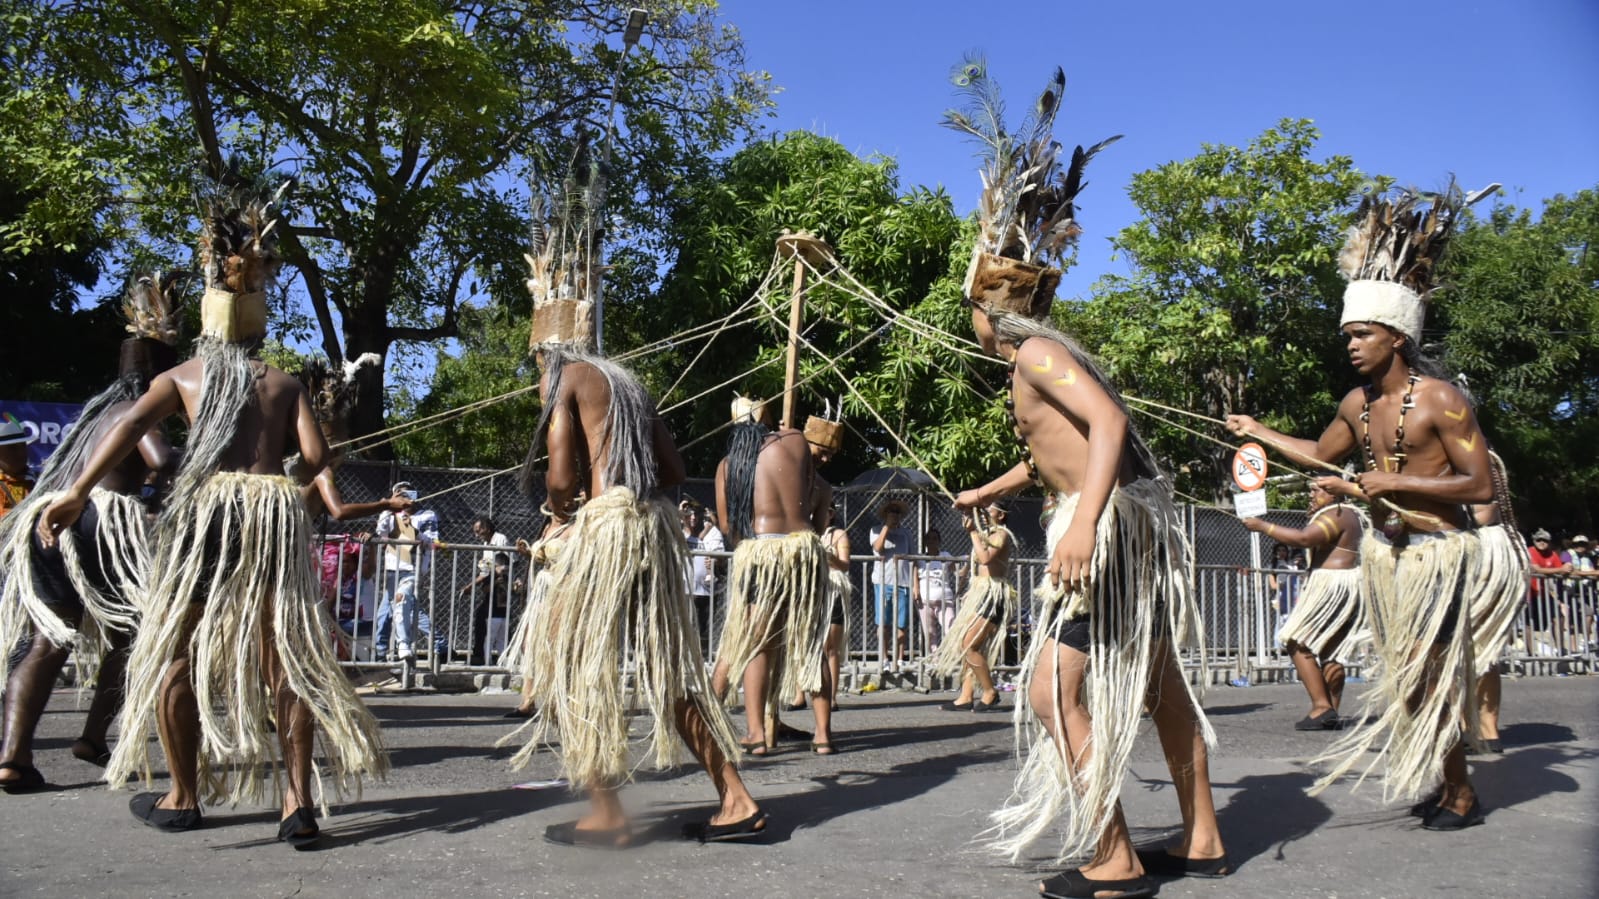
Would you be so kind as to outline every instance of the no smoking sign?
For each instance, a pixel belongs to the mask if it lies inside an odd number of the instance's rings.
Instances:
[[[1266,483],[1268,466],[1265,449],[1257,443],[1248,443],[1239,448],[1235,453],[1231,464],[1232,476],[1239,489],[1245,492],[1251,492],[1261,489]]]

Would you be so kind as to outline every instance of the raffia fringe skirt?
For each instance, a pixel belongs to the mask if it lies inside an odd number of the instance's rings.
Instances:
[[[1043,580],[1035,590],[1043,600],[1022,672],[1015,713],[1021,768],[1006,804],[991,816],[990,841],[1014,860],[1065,813],[1065,831],[1057,858],[1062,860],[1089,852],[1112,820],[1148,690],[1155,638],[1169,633],[1173,648],[1185,643],[1199,647],[1200,620],[1190,585],[1189,553],[1181,525],[1163,482],[1142,480],[1115,490],[1098,522],[1088,589],[1068,593]],[[1034,678],[1050,678],[1052,695],[1059,695],[1061,674],[1055,636],[1060,625],[1087,614],[1089,646],[1082,700],[1093,721],[1089,746],[1074,747],[1077,760],[1068,765],[1061,748],[1066,745],[1062,715],[1055,715],[1057,733],[1051,733],[1026,701]],[[1073,519],[1079,497],[1061,494],[1046,540],[1052,554]],[[1194,703],[1203,739],[1214,746],[1214,734],[1186,684],[1187,701]]]
[[[695,703],[714,739],[729,759],[737,759],[737,739],[723,710],[712,700],[685,586],[689,557],[675,508],[660,498],[639,499],[627,488],[611,487],[579,510],[549,570],[547,592],[530,626],[533,630],[531,661],[522,665],[539,711],[533,720],[500,742],[524,742],[512,765],[524,767],[539,747],[558,741],[562,776],[576,789],[617,786],[632,777],[627,709],[634,700],[648,710],[650,731],[642,760],[662,769],[678,762],[682,747],[674,725],[677,703]],[[632,657],[635,697],[625,688],[624,665]]]
[[[184,508],[169,508],[157,527],[146,614],[132,647],[119,739],[105,776],[114,786],[140,774],[147,783],[151,775],[146,736],[156,724],[162,684],[173,664],[188,659],[200,718],[200,779],[205,802],[276,801],[281,792],[279,745],[273,692],[264,677],[269,649],[282,670],[286,687],[309,707],[337,795],[360,791],[362,776],[384,777],[389,767],[378,726],[339,667],[328,634],[335,626],[323,602],[311,551],[311,526],[299,492],[288,478],[227,472],[211,475]],[[257,769],[265,763],[273,769],[273,790],[268,798]]]
[[[565,543],[565,531],[558,535],[537,541],[531,546],[530,577],[527,587],[527,601],[518,625],[511,637],[500,662],[504,667],[526,679],[534,677],[534,642],[540,634],[545,633],[544,612],[552,581],[550,570],[555,559],[560,555]]]
[[[929,660],[928,667],[932,673],[943,676],[954,676],[962,671],[967,651],[975,649],[983,654],[990,669],[998,662],[1007,633],[1007,627],[1016,610],[1017,592],[1008,581],[975,574],[962,598],[958,613],[938,649]],[[968,644],[967,636],[976,626],[997,619],[997,625],[987,639],[980,644]]]
[[[825,550],[818,536],[809,530],[767,539],[751,538],[740,541],[733,555],[729,585],[728,618],[719,657],[728,661],[728,699],[736,695],[744,670],[762,649],[775,648],[775,662],[780,666],[783,676],[770,678],[767,700],[774,702],[802,691],[815,693],[821,690],[826,635],[829,625],[828,587],[829,573]],[[745,697],[745,702],[756,702],[761,698]]]
[[[1362,569],[1365,573],[1375,650],[1383,667],[1378,689],[1370,693],[1358,725],[1311,763],[1328,769],[1309,791],[1314,796],[1344,775],[1358,769],[1357,786],[1380,765],[1386,765],[1383,781],[1386,802],[1413,802],[1441,782],[1444,758],[1459,740],[1462,724],[1469,733],[1475,731],[1476,705],[1473,699],[1477,668],[1469,617],[1473,599],[1466,592],[1473,587],[1481,556],[1477,534],[1463,531],[1410,535],[1406,544],[1390,544],[1378,530],[1369,529],[1362,543]]]
[[[842,629],[839,644],[840,657],[847,659],[848,649],[851,645],[851,616],[850,603],[853,593],[852,583],[848,572],[834,569],[829,565],[828,572],[827,601],[829,605],[828,614],[829,623],[840,623]]]
[[[1492,526],[1475,531],[1481,550],[1468,591],[1474,655],[1479,672],[1485,672],[1497,662],[1511,634],[1516,617],[1527,596],[1530,572],[1529,555],[1514,533],[1504,526]]]
[[[91,673],[83,682],[90,683],[109,644],[111,632],[131,633],[136,626],[144,598],[144,579],[148,566],[148,519],[145,505],[135,498],[95,487],[84,515],[95,515],[93,535],[79,535],[77,527],[61,532],[57,543],[71,588],[84,608],[77,628],[65,622],[54,608],[69,598],[40,595],[32,539],[39,513],[64,494],[57,492],[29,496],[26,510],[14,511],[15,524],[5,529],[0,551],[0,572],[5,573],[0,592],[0,674],[0,686],[9,676],[10,648],[37,632],[57,647],[74,646],[80,670]],[[94,556],[93,574],[85,563],[89,554]]]
[[[1315,569],[1306,580],[1297,603],[1283,625],[1281,639],[1284,644],[1296,643],[1307,648],[1323,662],[1356,657],[1370,640],[1370,626],[1363,596],[1365,577],[1360,567],[1346,569]]]

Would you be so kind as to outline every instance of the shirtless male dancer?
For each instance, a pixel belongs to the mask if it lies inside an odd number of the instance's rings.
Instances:
[[[1069,810],[1059,861],[1094,850],[1090,861],[1040,884],[1045,897],[1132,898],[1154,896],[1156,885],[1145,873],[1215,876],[1231,873],[1217,826],[1209,779],[1207,748],[1215,739],[1189,688],[1174,646],[1199,642],[1201,627],[1188,576],[1188,548],[1169,488],[1115,388],[1076,342],[1047,323],[1062,271],[1046,263],[1061,262],[1080,232],[1074,206],[1087,162],[1116,137],[1066,156],[1059,143],[1028,138],[1016,152],[998,153],[985,137],[984,192],[999,201],[985,206],[962,294],[983,352],[1010,362],[1008,411],[1025,460],[987,485],[958,494],[955,507],[971,511],[1037,484],[1057,495],[1047,535],[1050,554],[1042,608],[1023,667],[1026,706],[1018,702],[1017,722],[1029,747],[1007,804],[993,816],[996,847],[1014,860]],[[1170,769],[1183,821],[1183,837],[1175,847],[1134,852],[1118,798],[1138,728],[1140,700],[1151,713]],[[1026,126],[1031,134],[1051,131],[1066,77],[1058,68]],[[965,61],[953,76],[965,96],[995,92],[982,61]],[[945,124],[970,136],[972,116],[960,110],[946,115]]]
[[[1474,724],[1476,675],[1471,644],[1471,590],[1483,555],[1469,507],[1495,498],[1487,443],[1467,399],[1422,356],[1418,344],[1433,273],[1460,210],[1473,201],[1452,188],[1429,199],[1407,190],[1394,199],[1367,197],[1339,263],[1348,281],[1341,320],[1351,363],[1369,384],[1351,390],[1340,403],[1335,418],[1317,440],[1291,438],[1244,415],[1229,415],[1226,426],[1236,435],[1264,440],[1295,458],[1337,464],[1359,451],[1367,468],[1352,479],[1325,476],[1316,482],[1334,494],[1370,500],[1374,505],[1374,539],[1381,548],[1362,552],[1374,622],[1374,644],[1386,667],[1379,691],[1385,705],[1375,725],[1356,730],[1322,756],[1335,764],[1316,786],[1320,790],[1347,771],[1386,762],[1385,796],[1410,803],[1441,780],[1444,786],[1436,806],[1422,820],[1428,830],[1459,830],[1484,821],[1469,775],[1459,728],[1463,719]],[[1387,245],[1407,248],[1400,262],[1374,251]],[[1374,761],[1366,761],[1372,748],[1381,749]]]
[[[1186,546],[1165,482],[1143,442],[1131,428],[1120,396],[1073,340],[1033,318],[979,300],[972,305],[972,324],[983,349],[1012,363],[1011,398],[1016,431],[1029,458],[987,485],[960,493],[955,506],[970,511],[1039,483],[1059,497],[1049,532],[1048,581],[1057,588],[1039,619],[1025,666],[1026,694],[1035,730],[1033,745],[1007,807],[995,815],[1004,848],[1014,855],[1048,829],[1065,805],[1072,811],[1062,859],[1094,845],[1091,862],[1045,882],[1040,890],[1050,897],[1141,897],[1155,894],[1149,873],[1218,876],[1231,872],[1217,826],[1208,772],[1209,730],[1184,677],[1173,643],[1197,633],[1197,613],[1186,584]],[[1140,716],[1123,698],[1141,696],[1154,721],[1169,766],[1183,821],[1182,840],[1168,850],[1134,851],[1118,797]]]
[[[267,199],[235,196],[218,197],[205,219],[206,282],[198,356],[153,379],[149,389],[102,438],[78,479],[39,518],[40,538],[48,548],[81,515],[91,490],[161,421],[183,412],[190,423],[186,452],[157,528],[147,609],[132,648],[120,739],[108,765],[107,780],[116,785],[141,772],[150,779],[145,734],[155,721],[173,783],[168,793],[139,793],[129,804],[135,817],[158,830],[185,831],[202,826],[201,801],[234,803],[262,796],[261,765],[276,762],[275,744],[288,771],[277,838],[300,850],[315,843],[320,833],[312,808],[313,725],[321,727],[336,788],[354,786],[363,774],[384,775],[388,768],[377,725],[339,669],[328,635],[331,627],[310,553],[311,525],[297,484],[282,475],[287,447],[296,442],[309,472],[320,471],[328,453],[306,392],[296,379],[250,356],[266,334],[265,286],[278,265],[269,235],[275,220]]]
[[[1016,610],[1017,594],[1008,579],[1009,559],[1014,543],[1012,534],[1004,526],[1006,511],[996,503],[963,516],[963,524],[971,541],[971,578],[957,614],[942,644],[928,664],[935,674],[949,676],[959,673],[962,683],[957,697],[940,707],[947,711],[999,711],[1002,703],[993,678],[992,667],[998,660],[1007,634],[1007,623]],[[980,527],[980,516],[989,524]]]
[[[82,414],[44,466],[37,489],[19,515],[0,522],[0,647],[10,648],[28,630],[33,631],[29,649],[6,680],[4,738],[0,745],[0,789],[17,793],[44,787],[45,779],[32,765],[32,738],[57,677],[77,643],[80,680],[95,685],[81,735],[71,748],[76,758],[103,766],[111,757],[106,742],[109,725],[121,706],[127,656],[148,565],[148,519],[155,506],[143,503],[142,492],[153,475],[168,476],[175,458],[160,427],[145,433],[132,453],[95,486],[85,512],[54,549],[46,550],[35,530],[36,516],[81,473],[90,451],[147,388],[152,377],[171,368],[178,361],[171,344],[178,337],[174,275],[156,274],[134,278],[125,301],[135,336],[122,342],[117,382],[86,403]]]
[[[675,761],[678,734],[713,780],[721,802],[711,819],[687,826],[684,835],[702,842],[751,839],[763,833],[767,818],[748,792],[731,758],[738,743],[706,680],[686,587],[689,557],[676,510],[659,490],[683,482],[684,468],[674,442],[643,386],[619,364],[575,350],[569,333],[536,333],[544,410],[522,475],[525,489],[536,490],[538,449],[547,449],[548,467],[544,480],[550,522],[545,537],[567,530],[551,565],[548,592],[534,627],[544,630],[532,648],[532,699],[538,710],[526,745],[513,762],[523,765],[539,745],[558,735],[563,776],[577,789],[588,791],[591,809],[583,818],[546,828],[547,842],[620,849],[632,845],[632,831],[618,791],[632,774],[623,674],[624,639],[631,639],[640,702],[649,712],[651,738],[647,752],[661,768]],[[576,497],[586,488],[589,499],[580,504]]]
[[[1320,485],[1312,484],[1310,492],[1311,519],[1303,530],[1278,526],[1258,518],[1244,518],[1243,526],[1285,545],[1312,550],[1310,570],[1296,605],[1283,625],[1281,637],[1312,703],[1308,715],[1294,725],[1299,732],[1336,729],[1345,679],[1344,665],[1337,660],[1351,656],[1370,637],[1359,558],[1366,517],[1350,505],[1335,502],[1336,497]]]
[[[791,428],[769,429],[735,403],[735,420],[728,453],[718,466],[715,479],[718,516],[728,524],[724,535],[734,550],[729,581],[729,618],[711,688],[720,696],[726,695],[731,679],[742,679],[747,730],[742,746],[752,755],[765,756],[779,735],[767,732],[767,708],[774,710],[773,731],[782,726],[774,716],[778,701],[798,691],[810,692],[817,726],[811,747],[817,754],[831,754],[831,674],[826,663],[828,563],[820,538],[829,497],[817,497],[812,450],[801,431]]]

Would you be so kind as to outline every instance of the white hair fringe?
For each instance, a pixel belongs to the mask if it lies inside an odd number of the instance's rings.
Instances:
[[[378,726],[337,664],[332,636],[335,626],[324,605],[310,551],[313,530],[295,484],[283,477],[221,472],[200,483],[187,504],[168,506],[153,557],[146,617],[134,641],[128,669],[127,699],[120,720],[120,735],[105,775],[114,787],[135,776],[152,779],[146,735],[157,720],[161,686],[173,664],[186,658],[191,665],[200,721],[200,776],[204,801],[233,803],[265,800],[258,768],[270,763],[275,801],[282,782],[277,738],[274,734],[274,693],[264,677],[268,645],[276,656],[288,690],[305,702],[318,729],[337,794],[359,793],[362,776],[385,777],[389,765]],[[319,770],[318,791],[327,808]]]
[[[1202,651],[1200,619],[1191,587],[1190,556],[1179,518],[1163,480],[1141,479],[1114,490],[1099,518],[1087,589],[1069,593],[1044,581],[1034,590],[1044,598],[1024,665],[1014,713],[1021,767],[1005,805],[992,815],[987,837],[995,848],[1014,861],[1064,813],[1068,816],[1057,859],[1062,860],[1090,852],[1112,820],[1148,691],[1157,633],[1156,613],[1163,603],[1171,649],[1187,645]],[[1088,747],[1076,747],[1076,758],[1067,762],[1064,718],[1057,710],[1054,733],[1032,712],[1027,698],[1034,677],[1050,677],[1052,696],[1060,695],[1059,651],[1046,659],[1045,646],[1054,647],[1057,625],[1086,613],[1091,632],[1082,698],[1093,723]],[[1076,511],[1078,496],[1061,494],[1046,538],[1051,552],[1064,535]],[[1185,680],[1188,701],[1194,703],[1201,735],[1208,746],[1215,746],[1214,732]]]
[[[1357,726],[1310,763],[1329,768],[1308,792],[1315,796],[1341,777],[1358,769],[1357,787],[1380,765],[1387,766],[1383,778],[1385,802],[1413,802],[1441,782],[1445,755],[1459,742],[1462,725],[1470,735],[1476,728],[1475,686],[1477,671],[1470,619],[1473,598],[1467,595],[1481,560],[1480,543],[1475,533],[1464,531],[1417,535],[1419,542],[1401,547],[1393,546],[1374,529],[1368,529],[1361,548],[1375,649],[1383,667],[1377,690],[1369,692]],[[1452,626],[1454,632],[1446,638],[1441,635]]]
[[[736,696],[745,669],[764,648],[774,650],[773,662],[783,673],[770,678],[767,697],[744,697],[745,703],[780,701],[801,691],[813,693],[821,692],[825,642],[829,623],[827,553],[817,533],[802,530],[773,539],[747,538],[740,541],[733,554],[729,584],[727,621],[718,657],[729,663],[727,701]]]
[[[547,592],[529,626],[533,628],[531,662],[523,661],[524,676],[530,677],[538,714],[511,737],[526,735],[524,747],[512,758],[513,767],[524,767],[539,748],[558,738],[561,775],[576,789],[617,786],[633,777],[627,712],[634,698],[650,713],[650,731],[643,760],[663,769],[678,762],[682,748],[674,724],[677,704],[690,701],[699,709],[709,733],[729,760],[738,759],[737,739],[724,711],[712,699],[685,588],[690,557],[675,508],[659,497],[640,498],[627,488],[615,485],[580,508],[550,569]],[[634,688],[627,689],[624,667],[631,654]]]

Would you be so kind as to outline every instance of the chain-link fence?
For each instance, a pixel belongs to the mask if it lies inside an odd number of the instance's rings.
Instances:
[[[428,623],[428,635],[413,646],[435,667],[494,666],[526,604],[527,562],[513,551],[482,546],[470,527],[476,516],[487,515],[511,541],[536,538],[544,526],[541,489],[531,498],[518,488],[515,474],[350,462],[339,468],[335,478],[347,502],[386,497],[395,481],[408,480],[439,519],[441,546],[426,574],[415,578],[418,608]],[[1300,551],[1277,555],[1278,543],[1245,529],[1235,516],[1216,508],[1187,505],[1178,507],[1193,549],[1193,585],[1205,627],[1204,652],[1213,667],[1245,679],[1292,668],[1276,637],[1305,575]],[[846,488],[835,492],[836,524],[846,530],[853,555],[845,677],[856,681],[903,656],[906,669],[914,671],[942,636],[936,623],[947,620],[912,607],[909,591],[891,591],[880,615],[875,598],[870,532],[882,525],[881,508],[891,500],[905,503],[906,553],[911,564],[934,562],[963,573],[972,547],[960,515],[944,495],[912,489]],[[1562,582],[1534,595],[1521,617],[1509,656],[1524,660],[1581,660],[1599,649],[1592,586],[1583,582],[1569,587]],[[1001,667],[1017,665],[1029,639],[1035,602],[1033,588],[1042,578],[1048,552],[1040,519],[1041,497],[1008,500],[1006,526],[1015,534],[1011,578],[1020,595],[1020,615],[1011,625]],[[393,665],[399,644],[380,632],[393,628],[392,620],[379,621],[379,610],[404,589],[395,576],[374,576],[368,594],[345,604],[345,631],[358,635],[354,664]],[[725,615],[725,556],[717,556],[721,566],[711,594],[696,598],[695,609],[707,658],[714,656]],[[670,492],[674,501],[686,498],[714,509],[714,486],[709,480],[691,480]],[[383,570],[390,566],[365,558],[394,548],[378,541],[341,564]],[[1281,527],[1303,527],[1308,516],[1303,510],[1273,510],[1263,518]],[[371,531],[371,520],[323,524],[331,534]],[[927,555],[929,533],[939,534],[941,556]],[[965,575],[958,575],[954,593],[958,597]],[[902,656],[895,649],[901,637],[907,644]],[[1197,654],[1184,662],[1197,667]]]

